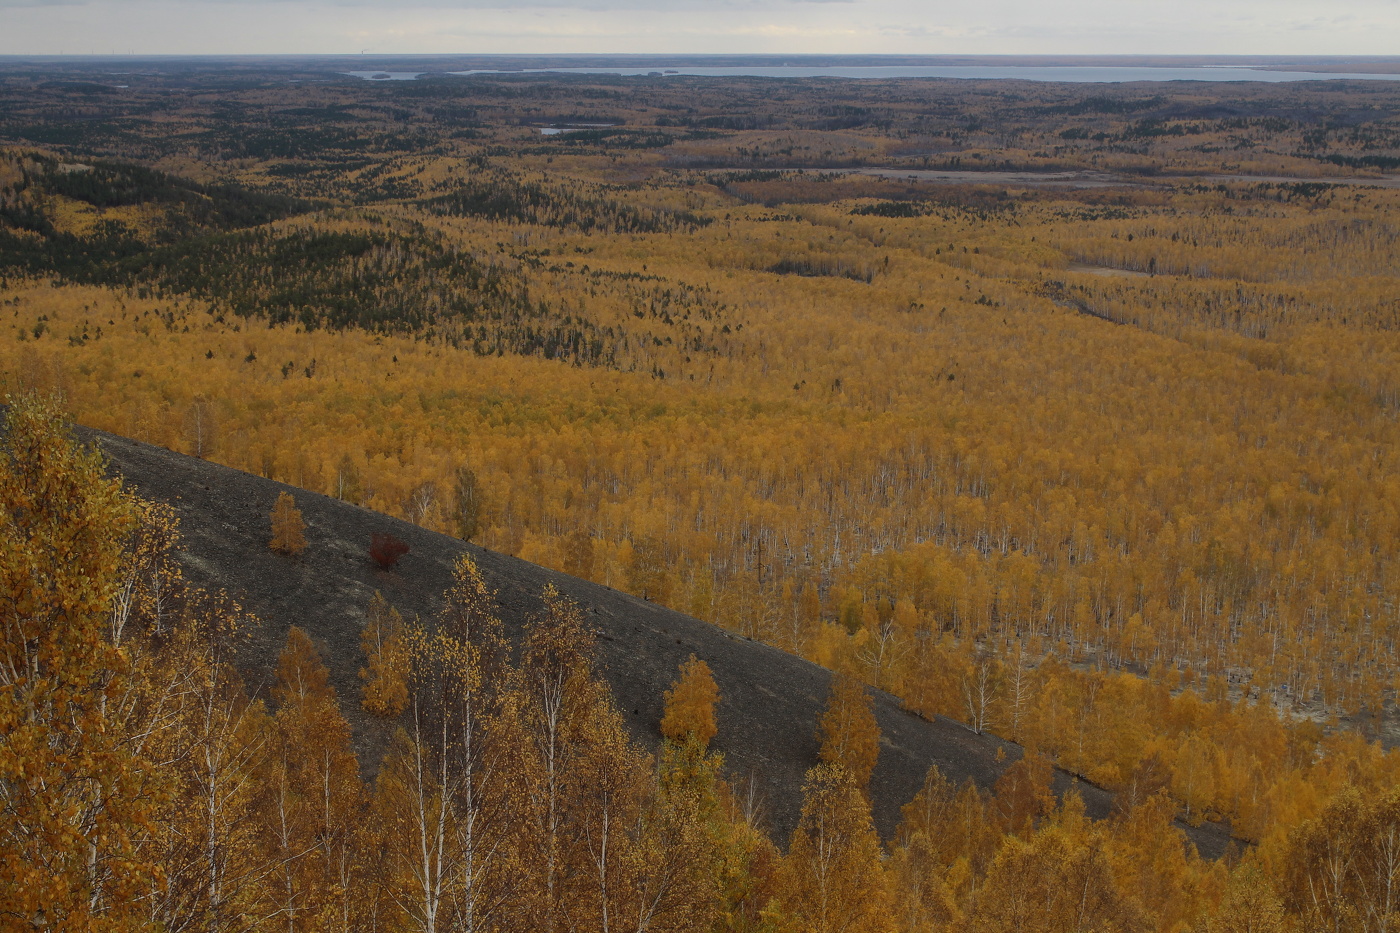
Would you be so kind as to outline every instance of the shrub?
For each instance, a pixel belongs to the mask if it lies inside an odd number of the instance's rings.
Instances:
[[[408,553],[410,549],[409,545],[392,534],[388,533],[376,532],[371,535],[370,556],[381,569],[386,570],[392,569],[401,557]]]

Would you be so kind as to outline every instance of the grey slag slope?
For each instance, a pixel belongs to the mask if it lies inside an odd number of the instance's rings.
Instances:
[[[693,654],[709,663],[720,689],[719,732],[712,747],[723,754],[729,778],[752,780],[760,790],[775,839],[784,844],[799,818],[804,774],[817,760],[816,726],[829,692],[830,672],[801,659],[644,600],[454,539],[350,504],[146,444],[90,430],[79,435],[102,446],[113,468],[139,496],[173,505],[182,523],[182,560],[194,584],[227,591],[261,620],[238,658],[251,690],[265,691],[290,626],[302,626],[320,646],[353,734],[363,773],[372,777],[395,724],[368,716],[359,709],[360,634],[368,601],[379,590],[406,617],[432,618],[440,609],[455,560],[465,552],[477,562],[494,591],[507,631],[514,639],[540,605],[539,596],[547,582],[579,602],[597,633],[598,663],[636,741],[656,748],[665,693],[681,662]],[[1021,752],[1019,747],[944,719],[929,721],[903,710],[896,699],[877,690],[874,702],[883,740],[871,788],[876,822],[883,838],[892,838],[902,807],[916,794],[932,764],[957,784],[968,778],[987,788]],[[269,510],[283,491],[292,492],[306,522],[307,550],[295,558],[271,552]],[[412,548],[392,572],[383,572],[367,557],[371,533],[391,532]],[[1106,815],[1112,798],[1105,791],[1080,783],[1090,815]],[[1203,854],[1217,854],[1224,836],[1208,830],[1191,832]],[[1062,791],[1071,780],[1061,773],[1056,780]]]

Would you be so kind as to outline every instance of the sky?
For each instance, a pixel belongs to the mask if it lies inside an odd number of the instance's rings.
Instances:
[[[865,0],[400,0],[0,0],[0,54],[235,54],[582,53],[1115,54],[1400,55],[1400,0]]]

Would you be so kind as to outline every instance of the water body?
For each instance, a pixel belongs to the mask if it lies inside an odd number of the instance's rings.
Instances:
[[[609,123],[598,123],[596,124],[577,124],[561,127],[539,127],[540,135],[549,136],[580,132],[584,132],[592,129],[611,128],[617,126],[617,124]]]
[[[896,179],[939,184],[985,184],[1019,186],[1086,188],[1141,186],[1141,180],[1108,173],[1089,171],[1049,172],[1044,173],[1004,171],[943,170],[862,167],[858,168],[827,170],[839,174],[861,174]],[[816,172],[824,170],[807,169]]]
[[[1065,271],[1085,273],[1108,278],[1146,278],[1150,277],[1148,273],[1118,268],[1075,262],[1070,262]]]
[[[808,78],[823,77],[866,79],[922,78],[1007,79],[1045,82],[1098,83],[1119,83],[1140,81],[1279,82],[1334,80],[1400,80],[1399,74],[1332,73],[1267,70],[1249,67],[1219,66],[1149,67],[1143,66],[1083,66],[912,65],[908,66],[737,66],[733,67],[681,66],[666,69],[646,68],[590,67],[523,69],[514,71],[482,69],[449,73],[459,75],[542,74],[596,74],[667,77],[679,76]],[[355,72],[357,76],[369,76],[369,72]]]
[[[747,164],[705,170],[716,173],[761,171],[845,175],[856,174],[935,184],[981,184],[1017,187],[1065,187],[1069,188],[1146,187],[1165,184],[1219,183],[1266,184],[1318,184],[1400,188],[1400,175],[1304,176],[1222,174],[1182,176],[1132,176],[1086,170],[1059,172],[948,170],[880,167],[876,166],[827,168],[813,167],[772,167]]]
[[[422,76],[425,72],[392,72],[375,70],[377,71],[353,71],[343,73],[351,76],[368,80],[379,80],[383,81],[392,80],[396,81],[407,80],[414,80]]]

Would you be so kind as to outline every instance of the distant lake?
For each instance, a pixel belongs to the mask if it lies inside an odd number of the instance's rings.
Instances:
[[[759,77],[797,78],[824,77],[876,79],[909,78],[1014,79],[1045,82],[1114,83],[1141,81],[1242,81],[1285,82],[1350,79],[1369,80],[1400,80],[1400,74],[1327,73],[1266,70],[1248,67],[1214,66],[1173,67],[1101,66],[914,65],[857,67],[837,66],[738,66],[734,67],[680,66],[673,68],[638,68],[586,67],[507,70],[474,70],[449,73],[459,75],[562,73],[567,74],[607,74],[623,76],[652,76]],[[358,76],[369,76],[369,72],[358,72]]]
[[[344,73],[350,76],[370,80],[415,80],[425,72],[400,72],[378,71],[353,71]]]
[[[562,127],[549,126],[539,128],[540,135],[551,136],[614,127],[618,125],[613,123],[593,123],[589,124],[573,124]]]

